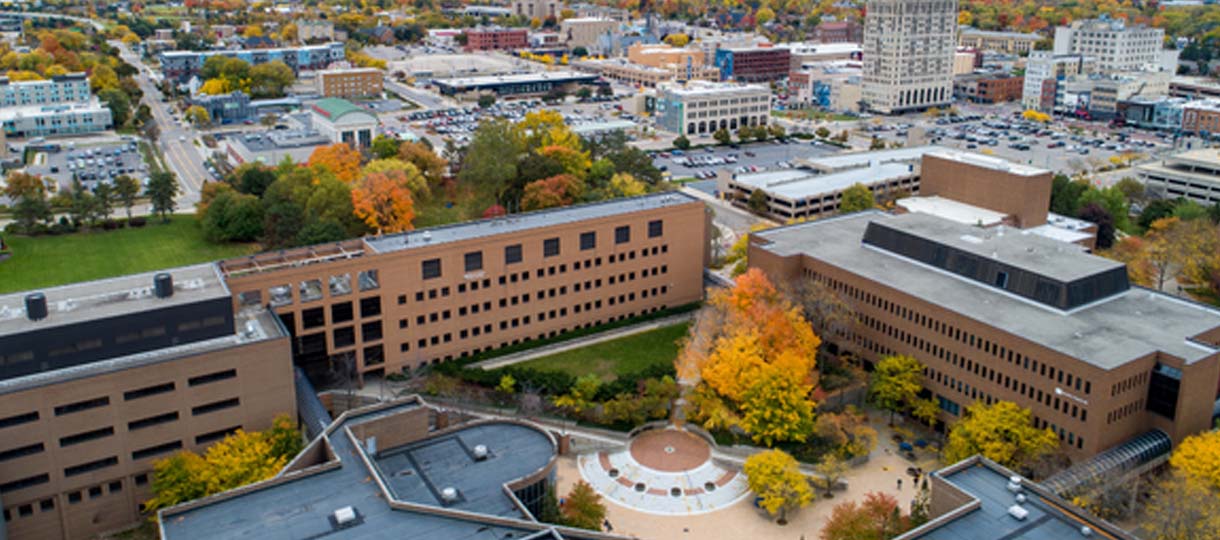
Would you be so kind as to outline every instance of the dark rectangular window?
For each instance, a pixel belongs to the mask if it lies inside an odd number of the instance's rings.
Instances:
[[[1155,367],[1149,380],[1149,386],[1146,409],[1171,420],[1175,418],[1182,376],[1182,371],[1164,364],[1158,363]]]
[[[623,226],[616,227],[615,232],[615,244],[621,244],[626,243],[630,241],[630,226],[625,225]]]
[[[362,339],[366,342],[376,341],[382,338],[383,333],[381,320],[364,323],[361,327]]]
[[[188,385],[192,387],[216,382],[234,378],[237,376],[236,369],[230,369],[189,378],[188,380]]]
[[[43,452],[45,446],[41,443],[32,444],[7,450],[0,451],[0,462],[6,461]]]
[[[355,332],[353,326],[345,326],[347,327],[338,328],[333,331],[333,341],[332,345],[334,348],[338,348],[350,346],[355,343]]]
[[[183,447],[181,441],[173,441],[163,444],[139,449],[132,452],[132,460],[138,460],[153,456],[164,454],[179,450]]]
[[[483,268],[483,255],[481,251],[477,251],[464,254],[464,268],[466,272],[472,272],[480,270]]]
[[[135,485],[139,486],[146,485],[148,482],[149,478],[148,474],[142,473],[141,474],[135,475],[134,479]]]
[[[308,329],[320,327],[325,325],[324,308],[320,307],[307,309],[302,311],[302,322],[303,328]]]
[[[36,411],[2,418],[0,418],[0,429],[25,424],[39,420],[39,413]]]
[[[175,384],[172,382],[161,384],[125,392],[123,400],[128,401],[142,398],[164,393],[171,392],[175,389]]]
[[[56,416],[62,416],[95,408],[107,406],[109,403],[109,398],[106,396],[55,407],[54,411]]]
[[[363,351],[364,355],[364,365],[369,366],[378,365],[384,363],[384,348],[382,344],[376,344],[371,346],[365,347]]]
[[[523,260],[522,248],[522,244],[516,244],[514,245],[506,246],[504,250],[505,260],[505,265],[519,263]]]
[[[332,323],[341,323],[351,321],[354,316],[353,306],[351,302],[334,303],[331,307],[331,315]]]
[[[551,238],[549,239],[545,239],[543,243],[543,251],[544,257],[558,256],[560,253],[560,242],[559,238]]]
[[[200,445],[209,443],[220,440],[237,431],[242,426],[234,426],[228,428],[199,435],[195,437],[195,444]]]
[[[192,408],[192,415],[197,416],[225,409],[239,406],[240,402],[239,398],[232,398],[197,406]]]
[[[84,463],[70,467],[64,469],[64,474],[69,477],[79,475],[113,466],[118,464],[117,457],[111,456],[106,458]]]
[[[440,259],[430,259],[422,262],[422,279],[426,280],[440,277],[442,272]]]
[[[381,305],[379,296],[373,296],[360,299],[360,316],[364,318],[381,315]]]
[[[581,250],[590,250],[596,248],[596,233],[592,231],[581,233],[579,240]]]
[[[128,427],[129,431],[133,431],[169,422],[176,421],[179,417],[179,413],[175,411],[166,413],[140,419],[129,422]]]
[[[663,236],[663,224],[662,220],[653,220],[648,222],[648,238],[655,238]]]
[[[66,447],[110,436],[114,434],[114,427],[106,427],[89,431],[78,433],[60,438],[59,443],[61,447]]]
[[[44,484],[49,482],[49,474],[40,474],[33,476],[9,482],[0,485],[0,494],[7,493],[34,486]]]

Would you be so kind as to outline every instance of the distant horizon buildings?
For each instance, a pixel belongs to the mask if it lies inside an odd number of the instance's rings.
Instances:
[[[864,57],[862,99],[866,109],[886,115],[951,105],[953,98],[953,64],[956,40],[958,5],[957,0],[867,0],[864,30]]]
[[[1077,54],[1094,58],[1099,72],[1106,73],[1159,70],[1167,63],[1163,53],[1164,29],[1143,25],[1129,24],[1123,19],[1103,17],[1095,19],[1073,21],[1070,26],[1056,26],[1053,50],[1055,55]]]

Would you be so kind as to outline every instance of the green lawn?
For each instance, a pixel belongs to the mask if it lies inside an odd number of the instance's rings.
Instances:
[[[213,244],[204,240],[193,215],[176,215],[168,225],[153,217],[145,227],[41,237],[5,236],[5,241],[14,256],[0,263],[0,293],[5,293],[52,286],[210,261],[248,254],[257,250],[257,244]]]
[[[617,339],[563,352],[522,363],[517,365],[545,371],[562,371],[578,377],[593,372],[607,382],[616,378],[617,374],[636,372],[655,364],[672,364],[679,351],[678,340],[687,334],[689,323],[680,323]]]

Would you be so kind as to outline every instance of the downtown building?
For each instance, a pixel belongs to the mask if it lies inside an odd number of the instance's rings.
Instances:
[[[1055,27],[1054,55],[1080,55],[1094,58],[1099,72],[1106,73],[1137,71],[1161,70],[1163,65],[1176,65],[1176,55],[1172,55],[1172,64],[1166,64],[1166,57],[1163,52],[1164,30],[1142,25],[1128,25],[1125,20],[1104,18],[1076,21],[1065,27]]]
[[[13,540],[77,540],[128,527],[140,520],[140,504],[150,496],[153,462],[183,450],[199,451],[238,429],[257,430],[268,428],[276,414],[296,415],[291,346],[280,321],[263,306],[253,304],[236,310],[216,264],[205,264],[0,296],[0,489],[4,520],[0,525],[0,536]]]
[[[341,69],[330,69],[318,71],[315,76],[315,82],[318,93],[324,97],[349,98],[380,96],[383,91],[384,71],[376,68],[345,68]]]
[[[89,79],[84,72],[53,76],[47,80],[12,81],[7,77],[0,77],[0,107],[10,107],[89,102],[91,95]]]
[[[157,54],[161,71],[166,78],[181,83],[199,75],[207,59],[213,56],[224,56],[241,59],[252,66],[273,61],[282,61],[299,76],[301,71],[313,71],[327,68],[331,63],[346,60],[344,44],[339,42],[318,45],[304,45],[295,47],[260,49],[245,49],[202,51],[165,51]]]
[[[720,82],[692,81],[684,85],[663,85],[659,87],[656,105],[657,127],[670,132],[683,135],[709,136],[719,129],[724,129],[732,133],[745,126],[767,126],[769,121],[771,92],[769,87],[761,85],[746,85]]]
[[[953,98],[953,63],[955,51],[958,5],[956,0],[869,0],[866,4],[862,101],[867,105],[863,108],[885,114],[895,114],[951,105]]]
[[[924,365],[923,395],[940,404],[942,421],[948,425],[960,418],[971,404],[1010,401],[1030,410],[1037,426],[1055,431],[1067,455],[1077,461],[1136,440],[1156,439],[1164,449],[1188,436],[1211,428],[1220,377],[1220,310],[1167,294],[1130,285],[1125,264],[1086,253],[1089,231],[1050,227],[1062,219],[1047,212],[1052,174],[995,164],[983,159],[953,160],[929,155],[923,160],[920,199],[936,194],[951,202],[926,211],[898,202],[912,212],[898,215],[869,211],[751,234],[748,261],[777,281],[817,280],[831,287],[857,313],[857,323],[842,335],[826,336],[834,346],[856,352],[868,366],[891,354],[912,355]]]
[[[791,51],[786,47],[768,45],[764,46],[718,48],[715,52],[714,64],[720,71],[720,80],[752,83],[780,81],[786,79],[790,73]]]

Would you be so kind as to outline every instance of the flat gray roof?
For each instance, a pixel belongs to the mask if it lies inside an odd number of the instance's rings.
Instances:
[[[762,189],[767,193],[790,200],[799,200],[836,193],[858,183],[868,186],[909,177],[913,174],[909,165],[894,163],[886,163],[872,167],[868,167],[827,174],[820,174],[806,170],[794,169],[771,171],[752,174],[738,174],[731,182],[754,189]]]
[[[918,161],[922,159],[923,155],[934,152],[954,151],[950,148],[941,146],[918,146],[914,147],[886,150],[855,152],[804,160],[810,167],[826,172],[830,172],[868,166],[871,161],[878,164]]]
[[[118,277],[8,294],[0,296],[0,334],[9,334],[50,328],[176,305],[187,304],[221,297],[228,298],[230,293],[213,262]],[[25,296],[34,292],[42,292],[46,296],[48,317],[39,321],[29,321],[25,309]],[[152,291],[154,275],[167,272],[173,278],[174,294],[168,298],[157,298]]]
[[[566,82],[582,80],[594,80],[599,76],[590,74],[580,73],[573,71],[559,71],[555,72],[548,72],[502,75],[493,75],[442,80],[437,80],[436,84],[454,87],[480,87],[506,84],[551,81]]]
[[[865,229],[870,221],[952,242],[953,246],[991,256],[994,250],[1001,261],[1028,267],[1038,273],[1069,278],[1119,264],[1084,253],[1060,242],[1008,228],[1001,239],[993,229],[980,245],[961,238],[967,235],[982,236],[986,231],[924,214],[893,216],[875,210],[760,232],[757,237],[773,242],[765,248],[781,256],[804,255],[904,292],[922,300],[1108,370],[1155,351],[1163,351],[1192,363],[1217,352],[1216,348],[1188,339],[1220,326],[1220,310],[1137,287],[1069,311],[1059,310],[862,243]],[[1035,249],[1035,253],[1019,253],[1029,246]]]
[[[978,508],[938,526],[932,526],[900,536],[900,540],[1064,540],[1084,538],[1080,533],[1081,525],[1091,525],[1096,537],[1104,538],[1097,529],[1104,526],[1095,518],[1079,513],[1067,514],[1063,509],[1068,504],[1061,501],[1051,501],[1030,489],[1022,489],[1026,501],[1019,506],[1029,513],[1021,521],[1009,514],[1009,508],[1016,504],[1016,494],[1008,490],[1010,476],[994,465],[977,462],[956,470],[940,471],[933,473],[980,502]],[[1028,486],[1028,480],[1022,479],[1022,484]]]
[[[384,253],[442,243],[454,242],[565,224],[697,202],[696,198],[680,192],[667,192],[582,205],[578,205],[467,222],[383,236],[366,238],[366,242],[375,252]]]
[[[347,429],[369,421],[386,418],[425,406],[414,400],[385,408],[344,416],[313,444],[329,442],[339,466],[329,470],[302,474],[288,481],[254,489],[232,496],[218,495],[215,501],[177,512],[170,508],[162,513],[163,538],[167,540],[189,540],[251,538],[263,540],[299,540],[305,538],[393,540],[497,540],[507,538],[560,538],[539,533],[548,530],[542,525],[515,527],[395,508],[388,504],[373,476],[379,476],[391,484],[407,477],[401,470],[385,470],[382,465],[392,465],[381,458],[371,471],[361,457],[366,450],[353,444]],[[467,501],[452,509],[493,515],[503,510],[505,504],[491,497],[491,491],[498,491],[500,499],[508,500],[499,487],[512,473],[538,463],[544,450],[548,461],[555,451],[547,437],[538,431],[522,425],[494,422],[471,426],[437,438],[431,438],[386,453],[390,458],[409,451],[429,464],[418,467],[433,479],[454,481]],[[454,448],[445,440],[489,445],[493,455],[483,467],[475,467],[481,474],[461,470],[462,460],[469,466],[474,462],[466,455],[442,455]],[[330,519],[335,510],[350,506],[356,510],[360,524],[342,529],[335,528]],[[403,501],[440,506],[418,493],[408,492],[420,499]],[[533,432],[548,443],[544,449],[535,437],[523,434],[521,430]]]

